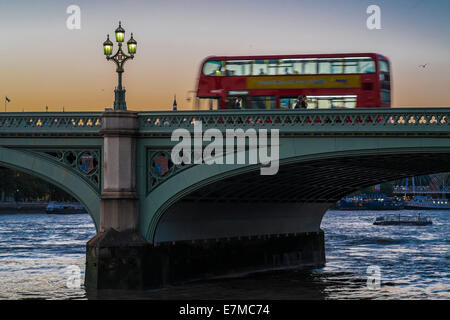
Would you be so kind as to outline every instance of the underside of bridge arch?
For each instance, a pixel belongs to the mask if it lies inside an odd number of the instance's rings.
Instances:
[[[234,202],[238,201],[255,202],[278,202],[282,203],[289,202],[336,202],[344,196],[365,187],[403,178],[450,171],[450,153],[429,154],[425,153],[411,154],[376,155],[353,157],[344,157],[318,160],[287,164],[280,167],[278,174],[270,176],[263,176],[259,174],[259,170],[232,177],[201,188],[184,197],[182,201],[191,202]]]
[[[327,209],[344,196],[352,193],[364,187],[407,177],[450,171],[450,153],[418,153],[388,154],[332,157],[306,161],[297,161],[293,159],[286,159],[282,162],[278,174],[271,176],[261,176],[259,169],[220,180],[202,187],[186,195],[167,210],[159,221],[155,234],[154,242],[161,242],[185,240],[279,234],[292,234],[319,231],[322,218]]]
[[[25,150],[16,150],[4,147],[0,147],[0,166],[23,172],[42,179],[60,188],[82,203],[90,215],[98,232],[100,221],[100,197],[84,179],[60,165],[47,160]]]

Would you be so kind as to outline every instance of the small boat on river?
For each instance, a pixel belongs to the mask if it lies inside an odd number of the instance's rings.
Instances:
[[[86,214],[87,212],[86,210],[81,204],[77,203],[59,203],[51,202],[47,205],[46,209],[46,213],[49,214]]]
[[[397,215],[388,215],[376,217],[375,221],[372,223],[375,225],[398,225],[423,226],[430,225],[432,224],[432,220],[430,218],[426,217],[421,217],[419,213],[418,216],[402,216],[399,214]]]

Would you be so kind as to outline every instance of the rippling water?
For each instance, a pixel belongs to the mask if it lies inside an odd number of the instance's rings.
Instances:
[[[159,299],[367,299],[450,299],[450,293],[450,211],[430,211],[425,214],[433,219],[432,226],[373,226],[373,217],[389,212],[351,211],[328,211],[321,225],[325,232],[327,263],[325,268],[311,270],[274,272],[250,275],[242,278],[211,280],[148,291],[128,292],[107,291],[86,293],[83,287],[76,289],[67,289],[68,265],[79,266],[84,279],[85,243],[96,234],[91,218],[87,215],[62,215],[28,214],[0,215],[0,299],[65,299],[128,298]],[[379,266],[381,273],[381,287],[376,290],[368,290],[367,283],[367,266]],[[395,213],[414,215],[413,211],[396,211]]]

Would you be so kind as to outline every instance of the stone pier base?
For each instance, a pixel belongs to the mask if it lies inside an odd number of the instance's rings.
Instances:
[[[139,235],[135,233],[118,232],[112,229],[99,234],[87,243],[86,276],[85,284],[87,288],[106,289],[139,289],[160,287],[169,284],[175,284],[190,280],[204,279],[228,275],[233,275],[278,269],[290,268],[321,267],[325,265],[324,232],[268,236],[208,240],[182,241],[171,243],[162,243],[155,246],[148,243]]]
[[[99,233],[86,244],[86,258],[85,287],[88,289],[115,289],[132,290],[145,288],[146,258],[152,247],[142,236],[133,231],[129,231],[119,232],[111,228],[106,231]]]

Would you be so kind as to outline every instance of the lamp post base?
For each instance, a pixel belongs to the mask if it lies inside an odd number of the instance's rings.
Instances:
[[[125,94],[126,90],[124,89],[116,89],[114,90],[115,94],[115,99],[113,109],[116,110],[127,110],[125,98]]]

